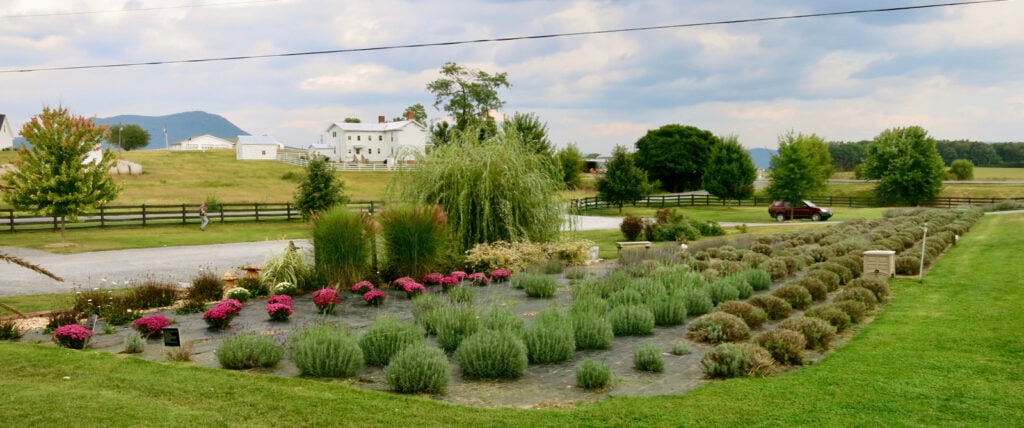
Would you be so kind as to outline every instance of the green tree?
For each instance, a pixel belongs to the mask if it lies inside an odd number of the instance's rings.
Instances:
[[[109,132],[106,139],[109,144],[127,151],[144,147],[148,145],[151,137],[148,131],[138,125],[132,124],[127,125],[114,125],[109,127]]]
[[[447,144],[451,141],[451,132],[453,129],[447,121],[440,121],[431,125],[429,130],[430,134],[431,142],[436,148]]]
[[[937,150],[935,140],[929,136],[926,130],[917,125],[905,128],[892,128],[884,131],[876,137],[868,148],[863,170],[866,179],[878,179],[875,189],[876,197],[886,202],[915,206],[935,199],[940,192],[944,173],[944,164]]]
[[[827,180],[831,175],[832,169],[830,156],[827,146],[821,138],[815,135],[794,134],[792,131],[780,137],[778,155],[772,157],[771,164],[771,182],[765,192],[774,199],[795,202],[805,199],[814,193],[823,190]]]
[[[714,145],[704,176],[704,189],[711,194],[722,198],[737,199],[747,198],[753,194],[753,183],[757,176],[757,171],[749,154],[738,141],[736,135],[719,138],[722,143]]]
[[[551,160],[527,151],[514,132],[502,132],[480,140],[480,131],[477,127],[451,131],[449,144],[439,146],[429,154],[420,157],[417,168],[400,171],[396,188],[400,198],[408,202],[441,206],[445,211],[459,250],[464,251],[479,243],[502,241],[523,241],[546,242],[557,236],[561,222],[560,209],[556,194],[563,187],[557,180],[558,175]]]
[[[333,169],[329,164],[326,157],[313,155],[306,167],[305,176],[300,184],[295,196],[295,203],[304,220],[315,219],[319,213],[328,209],[335,205],[348,203],[348,198],[343,194],[344,182],[336,178]]]
[[[556,153],[555,157],[560,169],[562,182],[564,183],[566,189],[574,189],[578,188],[581,182],[581,174],[585,166],[585,161],[577,146],[573,143],[561,149]]]
[[[507,77],[507,73],[501,72],[493,75],[484,71],[466,68],[453,62],[447,62],[439,69],[442,77],[427,84],[427,90],[435,96],[434,108],[442,108],[455,119],[455,127],[460,130],[468,129],[472,124],[480,122],[494,122],[489,113],[493,110],[499,110],[505,104],[498,96],[498,89],[510,87]]]
[[[973,180],[973,171],[974,165],[970,160],[964,159],[957,159],[951,163],[949,171],[952,176],[957,180]]]
[[[548,138],[548,133],[547,124],[543,122],[534,113],[522,113],[516,112],[510,117],[506,118],[502,125],[503,131],[516,133],[528,150],[549,157],[553,155],[554,150]]]
[[[426,123],[427,118],[427,114],[425,108],[422,104],[418,103],[406,108],[403,112],[402,116],[397,117],[392,120],[395,121],[403,121],[408,120],[408,116],[407,116],[410,112],[413,113],[413,119],[421,123]]]
[[[635,143],[636,151],[634,155],[636,165],[646,171],[650,180],[658,180],[665,191],[676,192],[700,189],[705,169],[709,162],[712,146],[717,143],[716,137],[708,131],[694,127],[672,124],[650,131]]]
[[[857,166],[862,163],[865,156],[866,147],[870,144],[870,141],[864,140],[856,142],[828,142],[828,148],[832,161],[833,168],[838,171],[854,171]]]
[[[17,209],[62,219],[60,233],[62,243],[65,238],[65,225],[67,220],[76,220],[79,215],[89,209],[103,205],[115,199],[120,189],[107,173],[117,164],[113,154],[108,150],[103,152],[101,158],[95,162],[85,162],[87,154],[103,141],[105,130],[102,126],[97,126],[93,120],[71,115],[67,109],[62,107],[54,108],[44,107],[43,111],[24,125],[20,133],[32,146],[30,150],[21,150],[15,164],[18,169],[4,176],[9,187],[3,194],[4,200]]]
[[[361,120],[358,118],[347,117],[342,121],[345,123],[361,123]]]
[[[632,203],[649,195],[653,189],[647,178],[647,174],[634,163],[634,155],[629,153],[624,146],[616,146],[612,158],[607,162],[605,175],[599,178],[596,183],[599,199],[618,206],[621,214],[624,203]]]

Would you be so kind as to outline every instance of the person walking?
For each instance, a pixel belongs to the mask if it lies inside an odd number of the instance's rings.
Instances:
[[[200,230],[205,232],[205,227],[207,226],[208,222],[206,207],[205,203],[202,203],[199,207],[199,213],[201,220]]]

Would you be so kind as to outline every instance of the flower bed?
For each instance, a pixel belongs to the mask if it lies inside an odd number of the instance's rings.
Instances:
[[[337,291],[331,288],[324,288],[313,292],[313,302],[320,314],[332,314],[335,307],[340,301]]]
[[[83,349],[88,339],[93,336],[93,332],[78,324],[69,324],[57,328],[53,334],[53,339],[61,346],[72,349]]]
[[[170,325],[170,320],[165,316],[161,314],[154,314],[156,315],[145,316],[134,321],[131,326],[141,334],[144,338],[150,338],[161,334],[162,329]]]

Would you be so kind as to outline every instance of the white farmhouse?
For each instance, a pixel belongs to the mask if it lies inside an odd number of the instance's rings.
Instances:
[[[425,125],[413,119],[411,111],[404,121],[387,122],[385,116],[378,116],[378,123],[334,123],[328,127],[322,141],[333,148],[333,156],[329,156],[332,161],[362,163],[385,163],[391,165],[397,162],[406,163],[414,160],[417,153],[424,153],[428,144],[428,133]]]
[[[228,140],[207,134],[191,137],[177,142],[170,145],[169,150],[174,150],[179,151],[183,150],[196,151],[202,151],[220,149],[234,149],[234,144]]]
[[[10,125],[5,114],[0,114],[0,150],[8,150],[13,149],[13,145],[14,135]]]
[[[236,160],[275,160],[277,157],[278,149],[282,149],[285,147],[273,137],[264,135],[262,136],[240,135],[235,146],[236,150]]]

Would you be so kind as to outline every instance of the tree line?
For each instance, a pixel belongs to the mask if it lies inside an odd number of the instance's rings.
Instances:
[[[935,140],[936,148],[945,165],[952,166],[955,160],[963,160],[970,161],[972,165],[982,167],[1024,167],[1024,142],[1010,142],[988,143],[966,140]],[[828,148],[833,161],[833,167],[838,171],[856,171],[857,166],[862,164],[866,156],[867,148],[870,144],[870,139],[854,142],[828,142]]]

